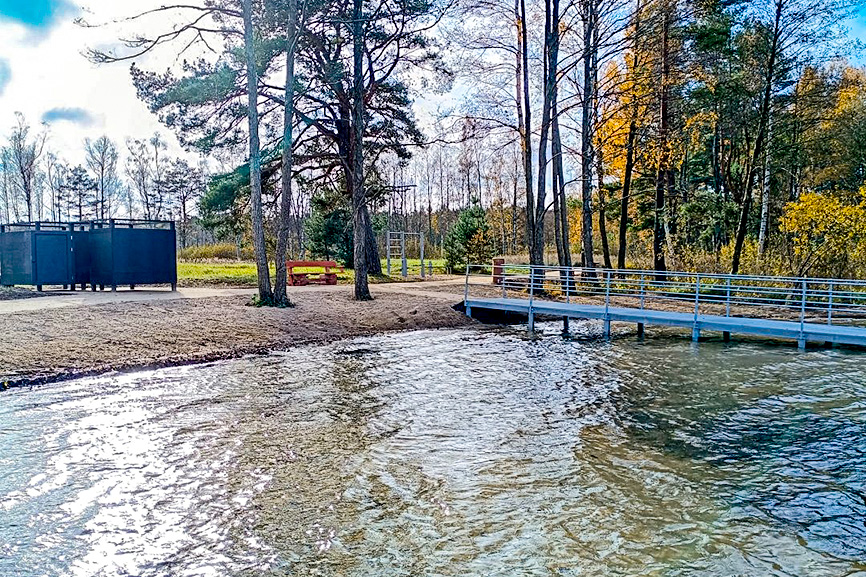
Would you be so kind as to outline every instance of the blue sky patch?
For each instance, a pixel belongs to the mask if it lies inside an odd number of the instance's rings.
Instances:
[[[4,92],[6,87],[9,83],[11,79],[11,68],[8,61],[4,59],[0,58],[0,96],[2,96]]]
[[[90,112],[81,108],[64,108],[60,107],[51,109],[45,112],[42,117],[42,122],[48,124],[64,121],[83,126],[88,126],[94,124],[94,119]]]
[[[63,15],[74,11],[73,5],[67,0],[0,0],[0,19],[12,20],[37,29],[48,29]]]

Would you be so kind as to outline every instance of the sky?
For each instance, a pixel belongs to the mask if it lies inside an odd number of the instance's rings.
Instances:
[[[0,138],[16,123],[15,113],[20,111],[34,127],[42,124],[49,135],[49,147],[72,164],[84,162],[83,139],[106,135],[121,144],[128,138],[145,138],[162,129],[176,153],[181,152],[172,134],[163,129],[156,118],[136,96],[130,77],[128,64],[95,65],[89,62],[82,53],[89,47],[106,48],[118,46],[116,41],[131,30],[128,25],[116,23],[119,18],[163,4],[165,0],[0,0]],[[158,53],[138,61],[143,67],[156,70],[164,69],[173,64],[172,56]],[[850,25],[850,35],[866,43],[866,8]],[[76,17],[98,26],[86,28],[75,23]]]
[[[104,48],[116,45],[124,30],[124,26],[111,23],[119,17],[164,2],[144,0],[0,0],[0,139],[7,135],[16,122],[16,112],[22,113],[30,125],[49,133],[49,148],[68,161],[75,164],[84,162],[83,142],[85,138],[96,138],[104,134],[116,141],[122,150],[126,138],[146,138],[159,129],[170,139],[175,152],[180,152],[175,140],[137,98],[129,73],[129,64],[96,65],[89,62],[82,53],[89,47]],[[172,62],[160,66],[158,55],[141,62],[148,67],[164,68]],[[84,18],[90,23],[108,24],[95,28],[85,28],[75,23],[75,18]]]

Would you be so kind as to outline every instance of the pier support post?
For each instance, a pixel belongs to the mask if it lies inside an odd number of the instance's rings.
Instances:
[[[604,321],[604,325],[603,332],[605,340],[610,340],[611,336],[611,322],[609,318],[605,318]]]
[[[568,334],[570,331],[569,322],[569,318],[567,317],[563,317],[563,334]]]
[[[730,331],[724,331],[723,334],[723,341],[726,342],[730,342],[730,339],[731,335]]]
[[[532,308],[530,307],[528,315],[528,330],[530,333],[534,332],[534,312]]]
[[[696,326],[693,329],[692,334],[692,338],[693,342],[699,342],[700,338],[700,328]]]
[[[468,317],[471,318],[472,318],[472,307],[467,305],[465,308],[465,312]]]
[[[637,335],[639,339],[643,339],[644,337],[645,331],[645,327],[644,323],[638,323],[637,326]]]
[[[800,337],[799,339],[798,337],[798,347],[801,351],[806,349],[806,340],[804,337]]]

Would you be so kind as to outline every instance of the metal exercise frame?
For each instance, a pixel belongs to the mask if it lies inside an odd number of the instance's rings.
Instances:
[[[425,233],[414,233],[398,231],[388,231],[386,239],[386,265],[388,277],[392,271],[392,260],[400,259],[401,267],[401,275],[404,279],[408,278],[408,260],[406,254],[406,237],[418,237],[420,248],[420,275],[423,280],[428,274],[433,277],[432,263],[428,262],[429,271],[425,266]]]

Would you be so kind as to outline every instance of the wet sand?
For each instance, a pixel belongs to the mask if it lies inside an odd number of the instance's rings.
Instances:
[[[251,294],[238,294],[238,290],[222,296],[167,298],[163,295],[131,301],[115,296],[113,302],[75,303],[69,306],[56,306],[65,296],[36,299],[55,306],[0,312],[0,387],[24,386],[108,372],[202,362],[285,349],[301,344],[404,330],[458,327],[474,322],[452,308],[462,297],[446,283],[440,286],[419,283],[407,285],[381,285],[373,287],[374,302],[352,301],[352,286],[308,287],[290,292],[295,308],[279,309],[248,306]]]

